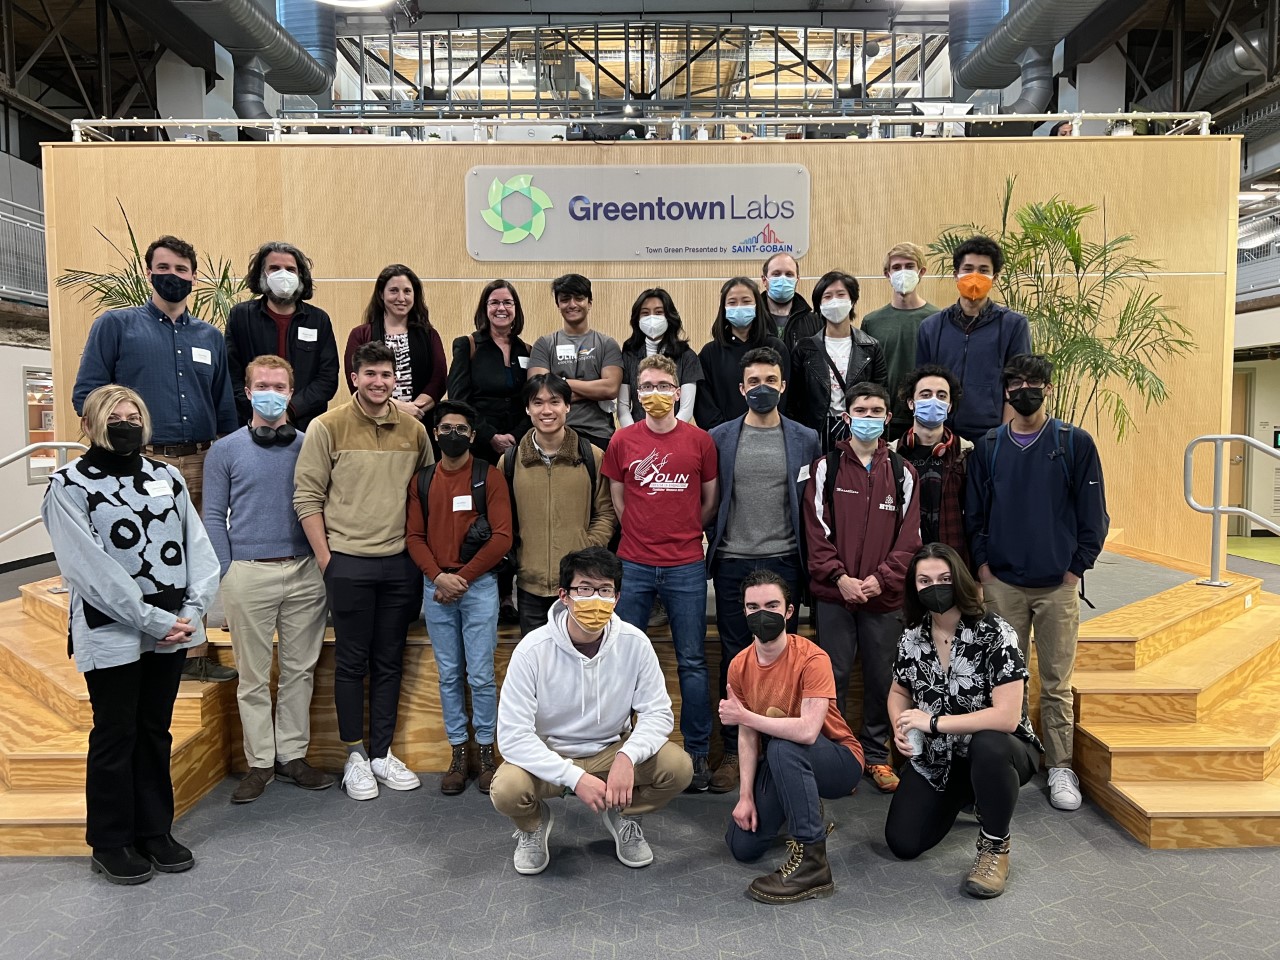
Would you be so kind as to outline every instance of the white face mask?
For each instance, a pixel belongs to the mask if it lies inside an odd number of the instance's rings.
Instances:
[[[842,298],[823,301],[820,305],[820,310],[823,316],[828,322],[837,323],[849,315],[852,307],[851,300]]]
[[[639,318],[639,329],[651,340],[658,340],[665,334],[668,328],[668,322],[664,315],[650,315]]]
[[[889,280],[893,289],[901,295],[907,295],[916,289],[920,279],[920,275],[918,271],[904,269],[890,274]]]
[[[266,278],[266,284],[271,294],[281,301],[286,301],[291,299],[300,286],[300,279],[297,274],[282,269],[269,274]]]

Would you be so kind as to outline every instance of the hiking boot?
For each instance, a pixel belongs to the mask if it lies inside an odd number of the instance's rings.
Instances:
[[[307,763],[304,758],[296,758],[283,764],[278,759],[275,764],[275,774],[279,779],[291,781],[301,788],[315,791],[327,789],[333,785],[336,778],[325,772],[318,770]]]
[[[890,764],[871,764],[866,769],[866,774],[869,775],[874,784],[881,793],[894,793],[899,785],[899,779]]]
[[[660,599],[655,598],[652,605],[650,615],[647,626],[652,627],[667,625],[669,621],[668,615],[664,605]]]
[[[821,798],[819,801],[819,820],[824,823],[824,836],[828,837],[833,833],[836,828],[836,824],[834,820],[827,820],[825,809],[825,804]]]
[[[639,817],[626,817],[619,810],[607,809],[602,812],[602,820],[615,842],[615,851],[620,862],[631,868],[639,868],[649,865],[654,859],[652,850],[644,838]]]
[[[734,753],[726,753],[711,779],[709,789],[712,794],[722,794],[730,792],[739,787],[739,770],[738,755]]]
[[[477,780],[477,789],[484,794],[489,794],[492,780],[496,772],[496,764],[492,744],[480,744],[478,748],[479,756],[479,774]]]
[[[819,843],[803,844],[788,840],[789,857],[774,873],[756,878],[749,886],[748,893],[751,898],[763,903],[782,904],[828,896],[835,890],[827,858],[825,840]]]
[[[703,754],[696,755],[690,754],[693,768],[693,775],[690,783],[684,792],[688,793],[699,792],[707,792],[711,783],[712,775],[707,756]]]
[[[101,874],[108,882],[121,885],[134,885],[148,882],[154,876],[154,869],[151,862],[139,854],[132,846],[113,848],[93,848],[90,864],[92,873]]]
[[[467,780],[467,744],[458,744],[452,746],[452,757],[450,766],[441,781],[441,793],[445,795],[458,795],[465,791]]]
[[[535,875],[544,871],[549,863],[549,851],[548,846],[549,836],[554,823],[554,813],[546,801],[540,801],[541,821],[534,831],[526,832],[517,828],[512,837],[518,840],[514,856],[514,865],[517,872],[523,875]]]
[[[246,775],[237,786],[230,798],[230,803],[241,804],[252,802],[260,797],[268,784],[275,780],[275,773],[272,767],[251,767]]]
[[[234,668],[222,665],[208,656],[186,657],[181,673],[181,679],[203,682],[227,682],[238,678],[238,673]]]
[[[169,873],[183,872],[190,869],[194,864],[194,856],[190,850],[175,840],[170,833],[156,837],[140,838],[134,843],[138,853],[150,861],[157,871]]]
[[[974,898],[987,899],[998,897],[1005,891],[1009,870],[1010,839],[998,840],[993,839],[980,832],[977,841],[977,851],[974,863],[962,887],[964,893]]]

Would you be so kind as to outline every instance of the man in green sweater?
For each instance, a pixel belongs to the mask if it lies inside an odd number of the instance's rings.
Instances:
[[[902,242],[892,247],[885,256],[882,271],[894,290],[891,303],[864,316],[861,330],[881,343],[886,360],[889,394],[893,399],[892,418],[886,432],[886,440],[891,442],[901,436],[912,423],[911,413],[898,395],[901,382],[916,365],[917,334],[922,321],[939,310],[926,301],[916,289],[927,268],[927,253],[919,246],[910,242]]]

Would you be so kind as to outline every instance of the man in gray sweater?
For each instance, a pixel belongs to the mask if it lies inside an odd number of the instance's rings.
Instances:
[[[324,639],[327,606],[324,580],[293,508],[294,470],[304,435],[287,422],[287,408],[293,389],[293,372],[288,362],[272,354],[254,358],[245,370],[245,390],[253,410],[250,424],[216,442],[205,460],[203,519],[222,569],[222,595],[240,676],[237,694],[248,773],[231,796],[233,804],[256,800],[276,776],[315,791],[331,786],[335,778],[310,766],[305,759],[309,744],[309,714],[316,665]],[[274,727],[270,684],[276,628],[279,632],[279,682]]]

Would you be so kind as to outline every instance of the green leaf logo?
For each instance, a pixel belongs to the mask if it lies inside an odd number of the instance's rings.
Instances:
[[[493,229],[503,234],[500,241],[504,244],[515,244],[530,236],[537,242],[545,231],[545,211],[554,207],[550,197],[540,188],[532,186],[532,175],[523,174],[513,177],[504,183],[495,177],[488,190],[489,207],[481,211],[482,220]],[[524,223],[516,224],[509,221],[503,216],[503,204],[506,198],[514,194],[519,194],[528,198],[531,205],[529,218]]]

